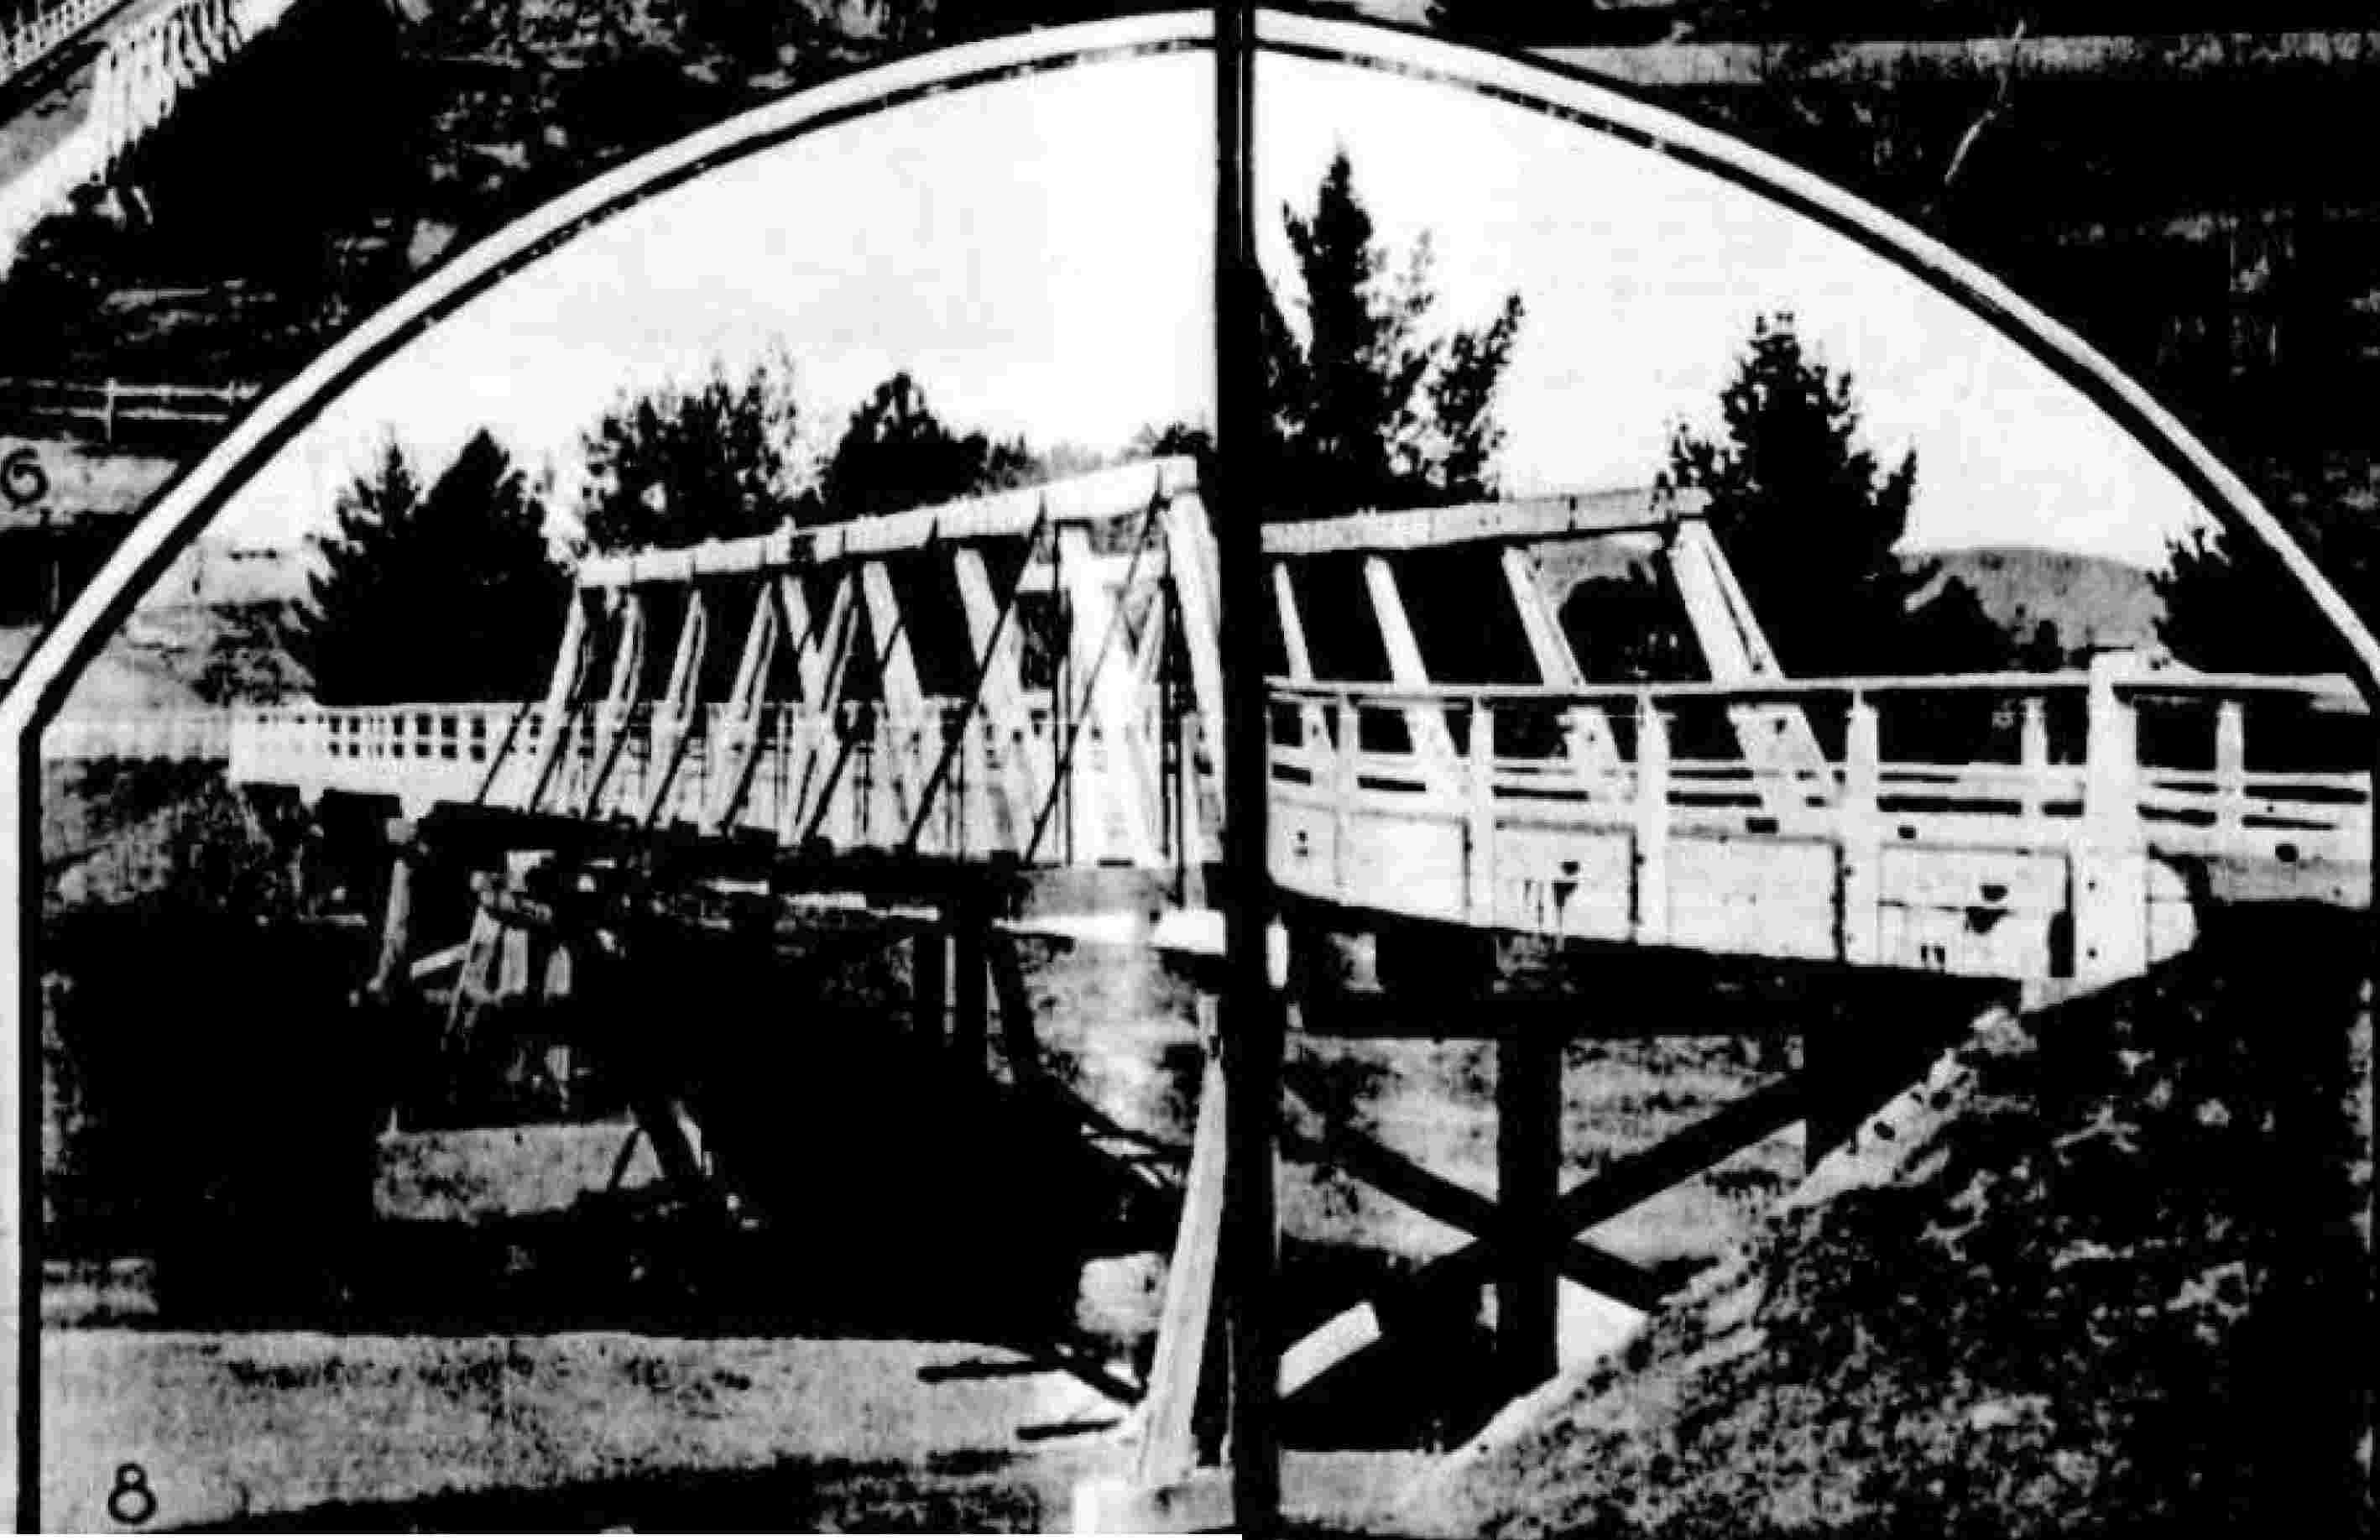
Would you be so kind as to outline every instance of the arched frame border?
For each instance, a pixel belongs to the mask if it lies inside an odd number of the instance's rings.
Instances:
[[[923,54],[759,107],[607,173],[479,243],[357,329],[246,413],[223,441],[156,495],[128,538],[28,658],[0,708],[0,958],[9,964],[0,994],[0,1037],[16,1049],[17,1093],[0,1099],[0,1158],[17,1162],[16,1180],[0,1182],[0,1225],[18,1286],[17,1397],[20,1514],[32,1518],[38,1344],[38,1267],[23,1222],[38,1207],[38,1161],[25,1160],[24,1102],[38,1080],[38,973],[31,952],[39,898],[39,733],[103,642],[176,554],[267,462],[360,379],[464,304],[603,222],[711,171],[815,131],[954,91],[1135,55],[1211,49],[1214,14],[1203,10],[1081,24]],[[1268,9],[1257,14],[1257,51],[1410,76],[1550,115],[1688,164],[1810,219],[1911,273],[2010,340],[2098,406],[2181,482],[2228,531],[2246,534],[2288,572],[2347,649],[2350,669],[2368,705],[2380,711],[2380,643],[2250,489],[2178,420],[2090,346],[1969,261],[1891,215],[1783,161],[1651,104],[1629,90],[1550,62],[1450,42],[1413,29]]]

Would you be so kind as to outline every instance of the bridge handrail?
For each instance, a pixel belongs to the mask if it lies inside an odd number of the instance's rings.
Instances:
[[[23,19],[0,33],[0,86],[32,67],[123,0],[62,0]]]
[[[42,731],[41,755],[46,760],[113,758],[164,758],[187,760],[220,760],[228,758],[234,729],[233,713],[216,709],[107,713],[92,712],[60,715]]]
[[[1342,700],[1379,706],[1461,707],[1471,703],[1557,709],[1571,706],[1604,706],[1677,699],[1737,704],[1789,704],[1810,699],[1935,693],[2018,697],[2087,692],[2095,678],[2086,671],[2053,673],[2000,673],[1793,678],[1739,682],[1683,681],[1559,687],[1531,685],[1424,685],[1348,680],[1299,681],[1277,674],[1267,679],[1268,693],[1280,701],[1324,705]],[[2289,675],[2162,672],[2114,675],[2109,683],[2119,696],[2277,697],[2362,707],[2361,695],[2345,674]]]

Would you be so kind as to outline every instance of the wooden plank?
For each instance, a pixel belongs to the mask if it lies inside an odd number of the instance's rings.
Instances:
[[[590,624],[589,606],[595,601],[575,590],[568,599],[563,637],[542,704],[536,756],[531,764],[521,805],[533,809],[544,794],[568,734],[572,711],[592,670],[594,626]],[[481,800],[495,784],[496,770],[492,767]]]
[[[837,730],[844,689],[861,624],[857,575],[845,571],[835,579],[826,616],[814,633],[799,623],[809,614],[801,578],[791,575],[780,579],[780,593],[788,609],[789,629],[805,638],[796,650],[795,661],[805,702],[814,714],[807,731],[797,734],[798,763],[792,772],[780,838],[798,843],[815,836],[824,825],[850,743]]]
[[[638,821],[648,828],[657,821],[677,778],[694,726],[694,716],[710,633],[708,594],[697,587],[689,592],[663,697],[651,717],[650,751],[659,767],[647,784]]]
[[[1270,564],[1269,580],[1290,677],[1302,683],[1312,683],[1314,674],[1307,636],[1288,562],[1276,560]],[[1312,751],[1333,744],[1326,730],[1321,706],[1309,700],[1299,704],[1300,726],[1305,746]]]
[[[596,715],[593,766],[577,806],[569,811],[581,818],[595,817],[604,789],[624,750],[629,733],[628,716],[634,706],[643,672],[648,622],[644,596],[630,590],[619,600],[620,633],[605,697]]]
[[[1225,1134],[1227,1082],[1212,1032],[1213,1000],[1202,994],[1200,1011],[1208,1048],[1182,1212],[1165,1282],[1148,1392],[1143,1403],[1135,1472],[1137,1481],[1152,1485],[1185,1480],[1196,1465],[1196,1414],[1213,1329],[1223,1216],[1229,1193]]]
[[[1403,604],[1394,573],[1384,555],[1366,556],[1363,570],[1372,610],[1388,658],[1392,680],[1399,685],[1427,688],[1432,683]],[[1444,710],[1438,707],[1416,704],[1405,707],[1403,713],[1415,751],[1428,773],[1442,783],[1450,782],[1458,757]]]
[[[1780,678],[1783,672],[1717,540],[1706,525],[1682,526],[1669,546],[1670,569],[1712,680],[1731,685]],[[1776,813],[1825,801],[1833,779],[1805,716],[1797,706],[1732,706],[1728,714],[1744,760],[1764,773],[1761,795]]]
[[[1635,727],[1633,866],[1631,907],[1632,938],[1640,944],[1664,945],[1670,937],[1671,906],[1668,871],[1670,826],[1669,733],[1666,715],[1648,698],[1640,702]]]
[[[1332,553],[1404,551],[1480,541],[1526,541],[1670,528],[1678,520],[1697,517],[1706,504],[1701,493],[1685,492],[1666,499],[1650,488],[1632,488],[1401,511],[1366,511],[1330,518],[1269,524],[1263,531],[1264,552],[1270,557],[1306,557]]]
[[[587,559],[579,566],[576,578],[581,588],[628,588],[646,584],[685,584],[696,579],[758,572],[800,572],[919,551],[932,544],[1020,537],[1040,521],[1066,527],[1090,526],[1144,514],[1154,505],[1193,492],[1196,486],[1196,462],[1185,456],[1111,467],[1041,486],[972,497],[925,508],[811,527],[784,527],[765,534],[670,551],[647,551]]]
[[[892,715],[905,718],[917,716],[924,710],[925,699],[907,628],[885,562],[872,559],[860,566],[862,588],[880,671],[884,705]]]
[[[2242,821],[2248,785],[2245,746],[2245,706],[2238,698],[2218,701],[2216,729],[2215,774],[2218,800],[2217,827],[2228,831],[2239,828]]]
[[[620,607],[621,628],[605,697],[606,708],[615,711],[625,709],[635,698],[643,670],[648,624],[647,606],[642,595],[632,592],[624,596]]]
[[[1493,926],[1498,894],[1496,801],[1494,794],[1494,709],[1481,702],[1473,708],[1465,763],[1466,775],[1464,861],[1466,914],[1474,925]]]
[[[1072,834],[1071,857],[1096,861],[1115,850],[1114,834],[1121,833],[1124,858],[1151,868],[1162,865],[1157,837],[1152,777],[1129,731],[1135,712],[1124,668],[1110,666],[1123,635],[1119,605],[1091,566],[1087,532],[1076,527],[1058,531],[1059,571],[1073,613],[1069,656],[1072,695],[1066,737],[1061,751],[1061,770]],[[1080,753],[1087,728],[1103,751],[1087,772]],[[1087,774],[1096,783],[1087,798],[1081,785]],[[1090,816],[1087,831],[1082,816],[1087,806]]]
[[[2109,654],[2094,660],[2087,695],[2085,778],[2082,828],[2074,851],[2073,928],[2075,977],[2087,981],[2135,976],[2147,966],[2147,837],[2141,814],[2137,710],[2131,699],[2116,691],[2117,679],[2127,664]]]
[[[1031,993],[1015,938],[995,928],[987,934],[986,958],[989,975],[999,1013],[1003,1054],[1012,1082],[1023,1087],[1048,1077],[1040,1060],[1033,1022]]]
[[[1225,714],[1220,658],[1214,543],[1202,500],[1186,493],[1176,498],[1162,514],[1167,565],[1190,670],[1194,708],[1198,720],[1199,741],[1208,773],[1220,805],[1227,806],[1222,728]]]
[[[1502,552],[1500,560],[1506,585],[1523,626],[1541,683],[1554,689],[1582,688],[1585,681],[1560,619],[1540,582],[1535,559],[1524,550],[1513,546]],[[1564,713],[1565,751],[1582,770],[1609,771],[1621,763],[1617,742],[1600,708],[1576,707]]]
[[[1014,588],[1004,602],[996,596],[981,551],[968,545],[953,548],[951,559],[976,661],[976,686],[970,700],[969,716],[979,717],[992,733],[1021,719],[1027,709],[1022,674],[1022,643],[1014,615],[1017,598]],[[1002,743],[997,778],[988,789],[997,802],[1009,843],[1021,843],[1039,797],[1029,764]],[[989,734],[975,732],[970,721],[965,738],[979,745],[988,744]],[[1026,537],[1028,558],[1038,535],[1038,527]],[[985,842],[988,848],[996,835],[987,829]]]
[[[1883,897],[1882,826],[1878,805],[1880,779],[1879,722],[1874,707],[1864,697],[1855,697],[1847,721],[1843,788],[1838,811],[1838,952],[1846,961],[1858,964],[1875,963],[1880,957],[1879,906]]]
[[[1574,1237],[1583,1224],[1555,1235],[1548,1224],[1557,1208],[1550,1189],[1539,1207],[1505,1210],[1500,1201],[1481,1195],[1327,1118],[1293,1086],[1284,1085],[1285,1106],[1293,1117],[1287,1132],[1291,1150],[1343,1171],[1422,1213],[1472,1235],[1485,1263],[1490,1254],[1501,1257],[1514,1239],[1549,1246],[1537,1265],[1552,1266],[1579,1284],[1641,1309],[1657,1304],[1663,1294],[1649,1271]],[[1528,1034],[1538,1044],[1549,1039]],[[1552,1051],[1559,1055],[1560,1045],[1557,1037]],[[1542,1056],[1546,1049],[1526,1050]]]
[[[415,886],[421,852],[410,840],[397,842],[392,854],[389,884],[377,959],[365,991],[376,1002],[386,1003],[395,999],[400,983],[407,978],[407,962],[412,948]]]
[[[719,797],[706,814],[703,827],[713,835],[735,826],[743,811],[764,749],[764,727],[769,705],[767,692],[776,661],[789,630],[776,582],[763,580],[756,587],[752,619],[731,692],[735,728]]]

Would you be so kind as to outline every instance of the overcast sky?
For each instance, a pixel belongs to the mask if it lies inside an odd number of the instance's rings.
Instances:
[[[826,444],[872,386],[902,368],[913,371],[944,420],[1050,444],[1121,447],[1141,426],[1210,417],[1211,68],[1204,55],[1135,58],[951,93],[820,131],[731,165],[615,218],[481,297],[390,362],[315,428],[226,515],[236,539],[277,541],[328,521],[328,498],[390,430],[435,465],[486,424],[532,465],[557,458],[566,478],[577,436],[623,391],[702,375],[716,359],[737,370],[778,348],[789,354]]]
[[[914,371],[946,420],[1052,443],[1113,448],[1147,423],[1209,418],[1210,64],[1204,55],[1119,60],[933,98],[777,147],[639,207],[534,265],[430,333],[353,394],[237,503],[237,538],[280,542],[327,521],[330,496],[390,430],[434,464],[484,423],[532,465],[557,464],[566,483],[576,434],[621,392],[786,349],[827,440],[868,388],[897,368]],[[1671,423],[1706,421],[1755,316],[1789,307],[1819,353],[1854,374],[1872,442],[1888,457],[1913,445],[1921,467],[1911,547],[2029,543],[2152,564],[2193,507],[2186,493],[2074,394],[1959,309],[1839,237],[1689,168],[1551,118],[1440,85],[1342,66],[1266,57],[1258,79],[1259,202],[1268,269],[1287,271],[1280,203],[1307,200],[1332,150],[1343,144],[1383,234],[1400,246],[1432,232],[1443,319],[1475,322],[1516,290],[1528,310],[1501,399],[1505,482],[1515,491],[1645,482],[1658,470]]]
[[[2197,515],[2194,500],[2079,395],[1948,299],[1819,226],[1685,165],[1552,117],[1434,83],[1346,66],[1264,55],[1258,72],[1259,188],[1269,268],[1286,272],[1291,259],[1277,212],[1285,199],[1307,207],[1334,148],[1344,147],[1381,233],[1402,247],[1425,228],[1432,234],[1444,314],[1470,324],[1490,316],[1506,293],[1519,292],[1527,312],[1500,402],[1508,437],[1503,479],[1512,491],[1644,483],[1659,471],[1671,422],[1716,423],[1718,395],[1757,315],[1784,308],[1797,312],[1802,334],[1827,361],[1852,371],[1872,443],[1885,455],[1917,449],[1918,492],[1907,544],[1913,549],[2023,543],[2155,564],[2170,532]]]

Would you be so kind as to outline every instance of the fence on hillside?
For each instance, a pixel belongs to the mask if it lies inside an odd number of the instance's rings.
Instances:
[[[128,383],[113,380],[95,382],[33,378],[0,379],[0,428],[74,432],[113,446],[123,438],[181,435],[225,427],[258,393],[249,385],[202,386]]]

